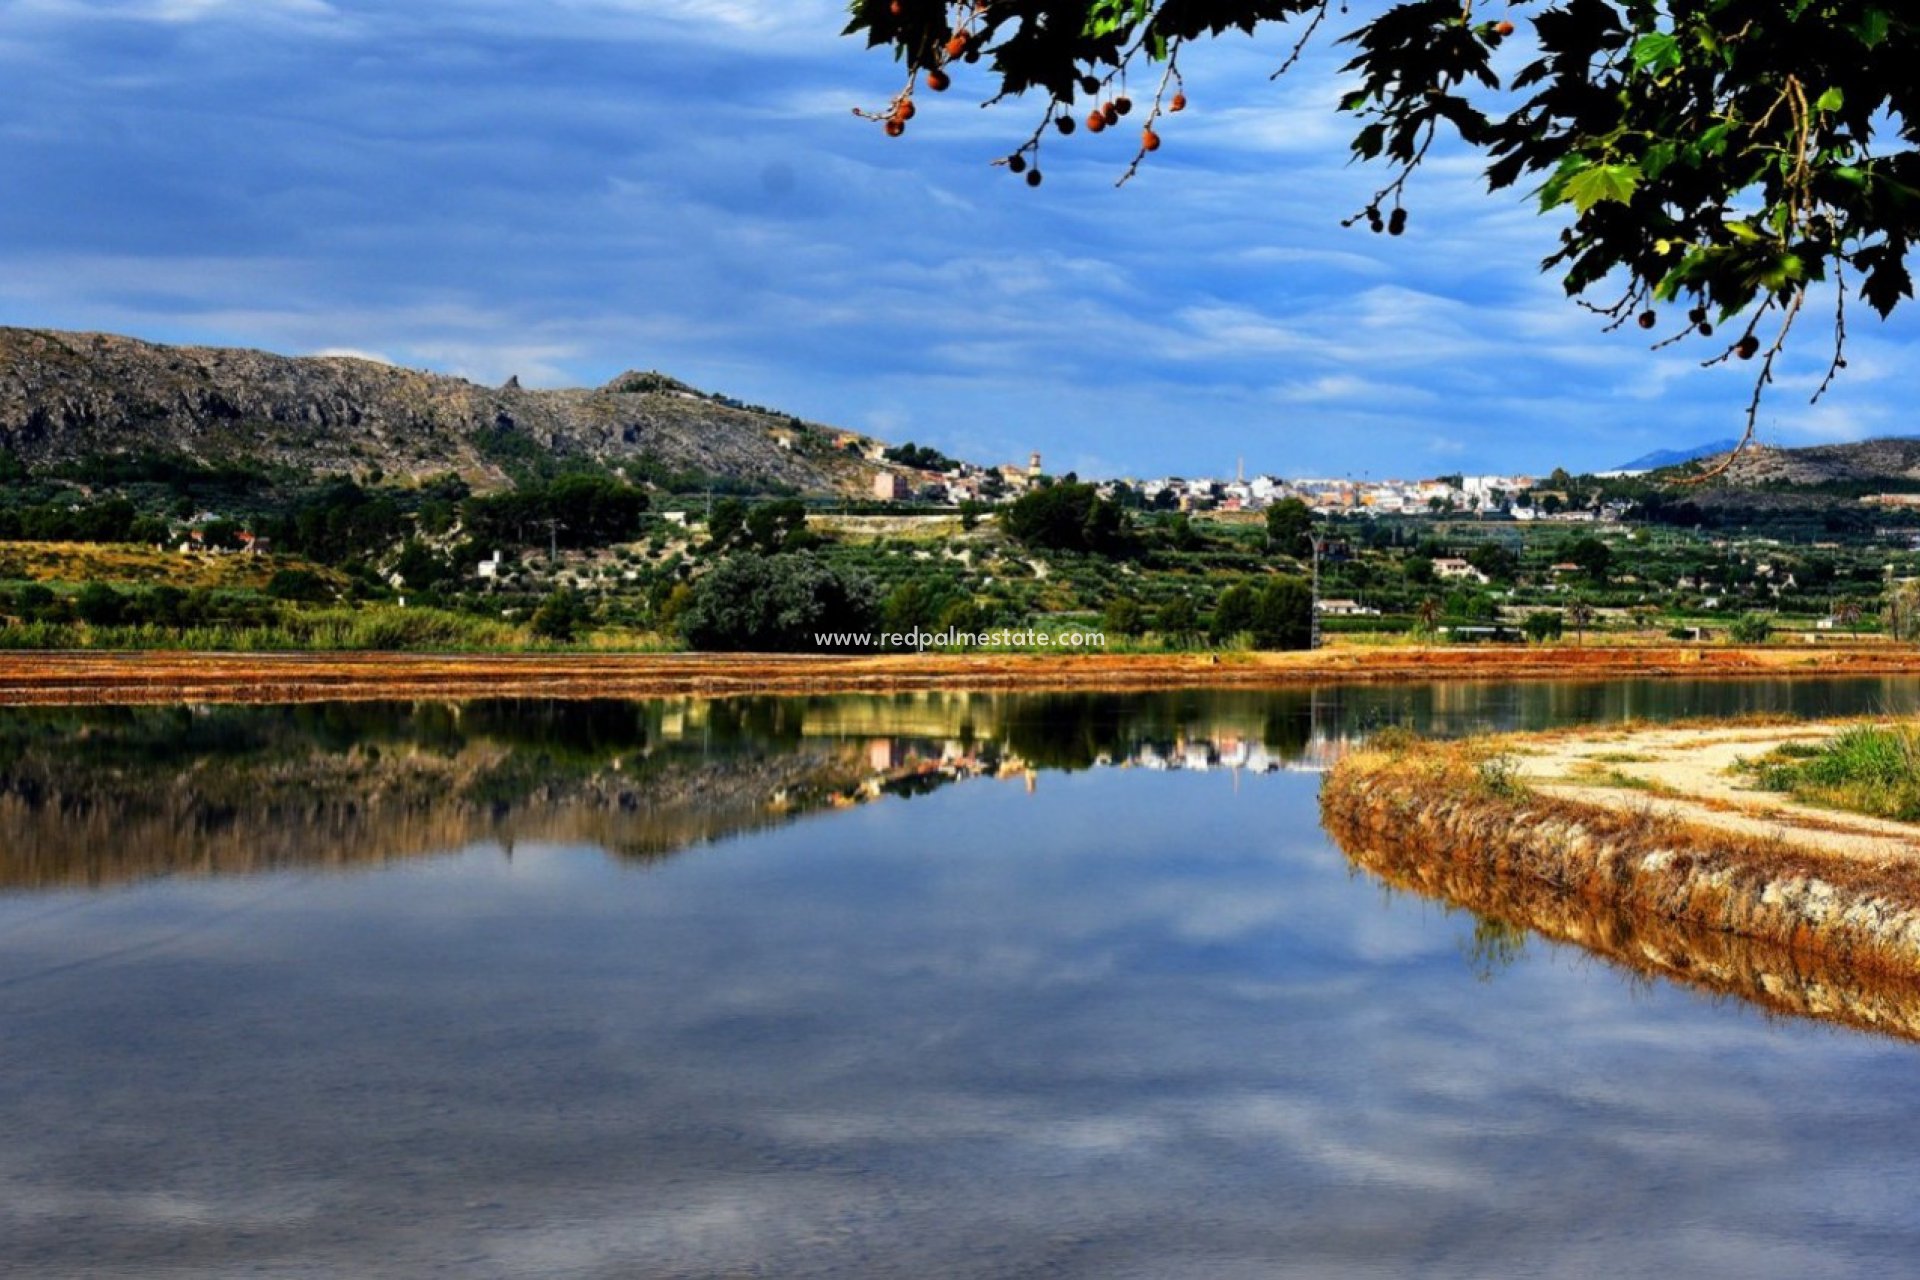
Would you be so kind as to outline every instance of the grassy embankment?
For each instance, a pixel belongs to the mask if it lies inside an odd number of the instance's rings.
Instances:
[[[1528,781],[1513,754],[1486,744],[1433,743],[1399,737],[1347,757],[1328,776],[1321,803],[1329,829],[1358,862],[1418,860],[1437,876],[1462,875],[1493,881],[1529,881],[1632,916],[1658,917],[1695,929],[1732,934],[1827,957],[1845,965],[1908,976],[1920,974],[1920,863],[1907,856],[1843,856],[1809,838],[1755,834],[1680,818],[1650,801],[1634,806],[1596,804],[1539,790]]]

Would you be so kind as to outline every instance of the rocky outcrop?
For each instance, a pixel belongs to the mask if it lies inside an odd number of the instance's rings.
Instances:
[[[175,453],[223,465],[241,461],[328,474],[362,474],[376,467],[393,477],[459,473],[481,489],[502,485],[512,461],[548,453],[614,463],[646,462],[668,470],[822,493],[860,483],[822,430],[818,450],[795,449],[791,420],[703,395],[664,375],[627,373],[598,389],[528,391],[513,380],[501,388],[484,388],[465,380],[348,357],[288,357],[250,350],[164,346],[112,335],[0,328],[0,445],[32,465],[132,452]]]

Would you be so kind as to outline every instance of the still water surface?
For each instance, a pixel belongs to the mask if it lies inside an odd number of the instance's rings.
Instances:
[[[1637,976],[1577,949],[1511,933],[1358,872],[1319,829],[1314,769],[1349,735],[1392,721],[1444,732],[1744,711],[1844,712],[1920,707],[1920,682],[1777,682],[1078,695],[0,712],[0,1271],[12,1276],[652,1276],[1899,1275],[1920,1259],[1920,1047]]]

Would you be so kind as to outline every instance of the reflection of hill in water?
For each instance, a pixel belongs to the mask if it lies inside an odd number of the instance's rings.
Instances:
[[[1336,821],[1327,828],[1352,861],[1389,885],[1465,909],[1479,918],[1474,947],[1477,962],[1497,966],[1523,949],[1525,930],[1578,947],[1641,975],[1673,980],[1716,995],[1735,997],[1776,1013],[1818,1018],[1920,1041],[1920,985],[1770,943],[1680,924],[1659,916],[1629,915],[1522,877],[1491,877],[1412,847],[1382,849],[1371,834],[1342,829]]]
[[[801,750],[766,750],[736,737],[688,751],[660,741],[645,709],[636,704],[516,704],[116,710],[9,714],[0,726],[0,884],[11,887],[98,884],[168,874],[249,872],[291,866],[353,866],[450,850],[478,841],[573,841],[597,844],[622,856],[649,857],[781,819],[767,804],[772,793],[844,785],[858,773],[845,753],[823,743]]]
[[[923,694],[632,702],[505,702],[20,710],[0,713],[0,887],[26,888],[110,883],[169,874],[233,874],[295,866],[355,866],[452,850],[480,841],[590,843],[621,856],[644,858],[892,792],[909,794],[963,778],[1137,761],[1179,767],[1256,766],[1297,755],[1308,747],[1305,708],[1231,693],[1108,696]]]

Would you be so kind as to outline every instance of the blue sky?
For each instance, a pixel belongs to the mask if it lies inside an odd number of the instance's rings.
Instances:
[[[309,353],[342,350],[495,382],[517,373],[527,385],[599,384],[625,368],[656,368],[751,401],[992,462],[1043,449],[1050,470],[1090,474],[1255,471],[1381,475],[1613,465],[1646,450],[1737,435],[1751,370],[1699,370],[1694,348],[1650,355],[1639,330],[1608,336],[1534,269],[1558,231],[1519,195],[1486,196],[1473,157],[1442,157],[1415,183],[1409,234],[1397,240],[1339,227],[1380,176],[1347,163],[1333,61],[1324,57],[1271,84],[1282,41],[1233,39],[1183,56],[1192,107],[1162,128],[1166,145],[1136,181],[1114,189],[1132,148],[1112,135],[1049,145],[1038,192],[987,165],[1030,131],[1039,104],[981,111],[965,74],[893,141],[849,112],[884,104],[899,80],[890,59],[838,34],[845,14],[827,0],[0,0],[0,174],[0,322]],[[1821,334],[1810,327],[1763,417],[1763,440],[1793,445],[1905,432],[1920,321],[1856,319],[1851,369],[1835,395],[1810,409]]]

